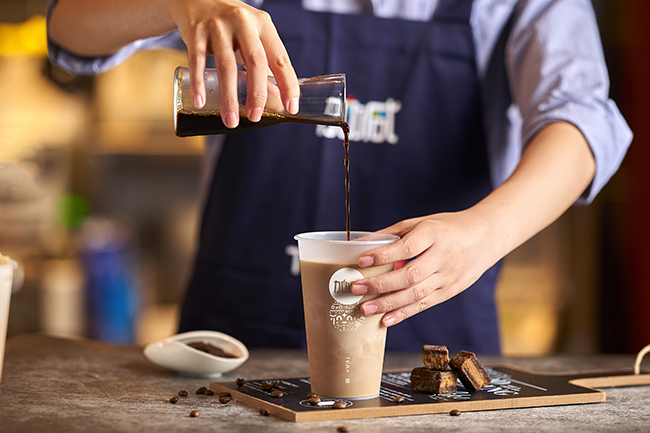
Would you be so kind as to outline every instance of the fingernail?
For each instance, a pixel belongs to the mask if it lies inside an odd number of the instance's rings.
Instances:
[[[249,116],[249,120],[253,122],[257,122],[261,119],[262,115],[262,108],[258,107],[256,107],[252,109],[251,112]]]
[[[387,327],[392,326],[395,322],[395,321],[394,317],[390,316],[386,316],[388,317],[384,317],[383,321],[382,321],[385,327]]]
[[[362,296],[367,294],[368,292],[368,287],[362,284],[354,284],[351,289],[352,294],[358,296]]]
[[[360,258],[358,264],[361,267],[368,267],[373,265],[374,263],[374,258],[371,256],[364,256]]]
[[[362,307],[363,312],[362,310],[363,315],[367,316],[374,315],[378,310],[378,306],[374,304],[364,304]]]
[[[289,102],[288,112],[291,114],[297,114],[299,110],[299,102],[298,98],[293,98],[295,99],[291,99]]]
[[[204,106],[204,101],[202,95],[198,94],[196,95],[195,95],[193,99],[193,103],[195,107],[200,109],[201,108]]]
[[[238,123],[236,114],[234,112],[230,112],[226,114],[226,126],[230,128],[234,128],[236,127]]]

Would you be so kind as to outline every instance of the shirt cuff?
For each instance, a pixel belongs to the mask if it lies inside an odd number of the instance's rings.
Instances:
[[[522,132],[523,143],[527,143],[542,129],[549,124],[558,121],[564,121],[572,124],[580,130],[590,147],[596,163],[596,171],[592,182],[575,203],[580,204],[590,204],[618,169],[632,140],[633,134],[613,101],[607,99],[606,101],[570,102],[564,102],[553,108],[540,113],[535,120],[527,125]]]
[[[47,42],[50,61],[73,75],[96,75],[107,71],[117,66],[122,63],[138,51],[151,49],[168,48],[172,49],[185,50],[186,47],[181,38],[178,29],[165,35],[139,40],[128,45],[111,55],[95,57],[85,57],[76,55],[55,44],[49,37],[49,32]],[[51,14],[58,0],[51,0],[48,5],[47,14],[47,18],[48,26]]]

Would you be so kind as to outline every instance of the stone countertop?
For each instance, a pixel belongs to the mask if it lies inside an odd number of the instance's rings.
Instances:
[[[13,337],[7,344],[4,372],[0,388],[0,432],[150,432],[202,431],[249,432],[336,432],[339,426],[346,426],[350,432],[394,432],[519,431],[551,432],[582,431],[596,432],[607,431],[650,431],[650,386],[606,388],[607,402],[592,404],[470,412],[465,412],[456,417],[442,414],[336,421],[293,423],[276,418],[260,416],[257,409],[235,402],[220,404],[217,398],[196,395],[194,391],[201,386],[209,386],[209,380],[183,377],[154,365],[147,360],[139,347],[111,345],[94,341],[64,339],[35,334]],[[597,355],[593,356],[556,356],[541,358],[480,357],[484,364],[509,364],[539,372],[562,373],[611,369],[632,369],[634,356]],[[306,352],[293,350],[252,350],[250,359],[241,367],[219,380],[231,381],[238,377],[255,378],[297,377],[309,375]],[[422,363],[421,354],[387,353],[385,370],[409,369]],[[182,388],[191,394],[174,406],[168,402]],[[189,414],[194,408],[201,412],[200,417],[190,419]]]

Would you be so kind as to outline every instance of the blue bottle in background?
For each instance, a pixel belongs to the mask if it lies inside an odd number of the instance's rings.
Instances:
[[[135,326],[139,308],[139,293],[134,275],[135,259],[128,232],[122,224],[110,219],[91,217],[85,221],[81,229],[82,243],[82,255],[87,277],[87,295],[89,310],[89,320],[93,338],[107,342],[121,344],[133,344],[135,340]]]

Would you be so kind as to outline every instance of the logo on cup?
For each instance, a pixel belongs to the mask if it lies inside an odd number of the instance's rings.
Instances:
[[[343,268],[336,271],[331,277],[329,283],[329,290],[332,297],[341,304],[346,305],[351,305],[355,304],[361,300],[363,296],[356,296],[351,293],[351,287],[353,282],[363,278],[363,275],[358,270],[351,268]]]
[[[330,308],[330,319],[334,327],[340,331],[345,332],[350,332],[355,331],[361,327],[365,321],[365,317],[361,314],[360,309],[358,304],[348,305],[344,305],[335,301]],[[345,366],[349,369],[349,364]]]

